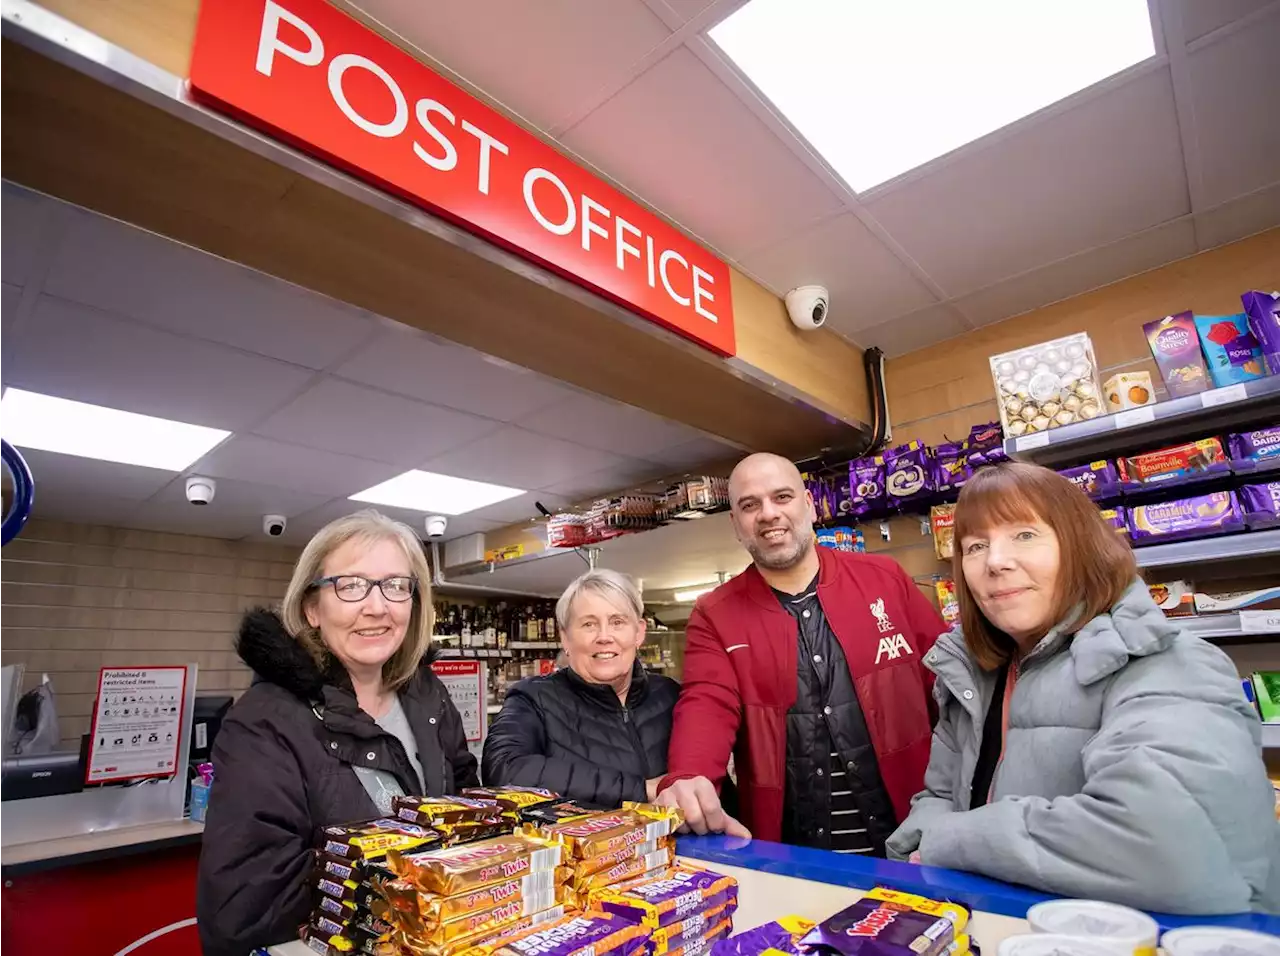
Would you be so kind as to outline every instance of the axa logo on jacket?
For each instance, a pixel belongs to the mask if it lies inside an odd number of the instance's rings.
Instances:
[[[899,633],[889,637],[880,637],[875,663],[880,664],[883,657],[887,656],[889,660],[897,660],[904,652],[909,655],[913,655],[914,653],[903,635]]]

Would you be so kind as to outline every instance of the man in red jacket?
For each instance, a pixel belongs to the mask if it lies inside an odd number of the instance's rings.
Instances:
[[[699,600],[688,623],[683,688],[675,710],[667,776],[659,784],[660,802],[682,808],[690,828],[697,832],[717,831],[850,853],[884,855],[884,841],[908,814],[911,796],[922,789],[933,724],[932,677],[920,661],[945,626],[936,610],[898,564],[884,557],[840,553],[815,545],[814,504],[795,465],[777,455],[757,454],[742,460],[730,477],[731,516],[736,535],[753,559],[752,567]],[[717,795],[733,750],[743,823],[725,814]]]

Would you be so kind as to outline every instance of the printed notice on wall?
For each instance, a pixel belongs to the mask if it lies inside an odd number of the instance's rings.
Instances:
[[[86,783],[93,784],[172,775],[176,772],[185,693],[186,667],[105,668],[101,669],[91,737]]]
[[[460,715],[465,736],[470,745],[483,741],[486,727],[486,710],[485,675],[481,664],[476,661],[437,661],[432,664],[432,669],[444,685]]]

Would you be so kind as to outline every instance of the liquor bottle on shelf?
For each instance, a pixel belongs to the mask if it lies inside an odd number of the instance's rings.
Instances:
[[[497,630],[496,623],[496,609],[492,606],[487,606],[484,610],[484,646],[489,649],[494,650],[498,648]]]
[[[528,642],[537,642],[539,639],[539,617],[535,606],[530,605],[526,607],[525,634],[524,640]]]
[[[472,630],[472,608],[469,606],[462,606],[460,614],[460,619],[461,623],[460,630],[460,645],[465,648],[473,647]]]
[[[500,650],[505,650],[509,644],[510,608],[503,602],[498,604],[495,614],[496,645]]]

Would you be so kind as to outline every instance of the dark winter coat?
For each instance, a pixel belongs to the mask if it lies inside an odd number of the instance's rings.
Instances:
[[[625,707],[612,688],[588,683],[567,667],[549,676],[521,680],[508,690],[504,706],[492,725],[483,750],[483,777],[487,786],[510,784],[545,788],[584,804],[612,809],[625,801],[645,801],[647,779],[665,774],[672,716],[679,690],[677,681],[647,672],[636,661]]]
[[[401,743],[359,708],[346,673],[339,666],[323,673],[272,612],[257,610],[245,616],[237,643],[238,654],[256,674],[255,682],[230,710],[216,739],[212,757],[216,772],[204,831],[197,892],[197,918],[205,956],[243,956],[253,948],[295,939],[312,906],[306,879],[313,865],[311,850],[321,827],[375,817],[378,811],[352,768],[359,765],[391,772],[407,794],[419,791],[416,775]],[[476,761],[467,748],[461,720],[442,683],[431,671],[429,654],[414,678],[398,692],[417,745],[429,796],[477,785]]]

